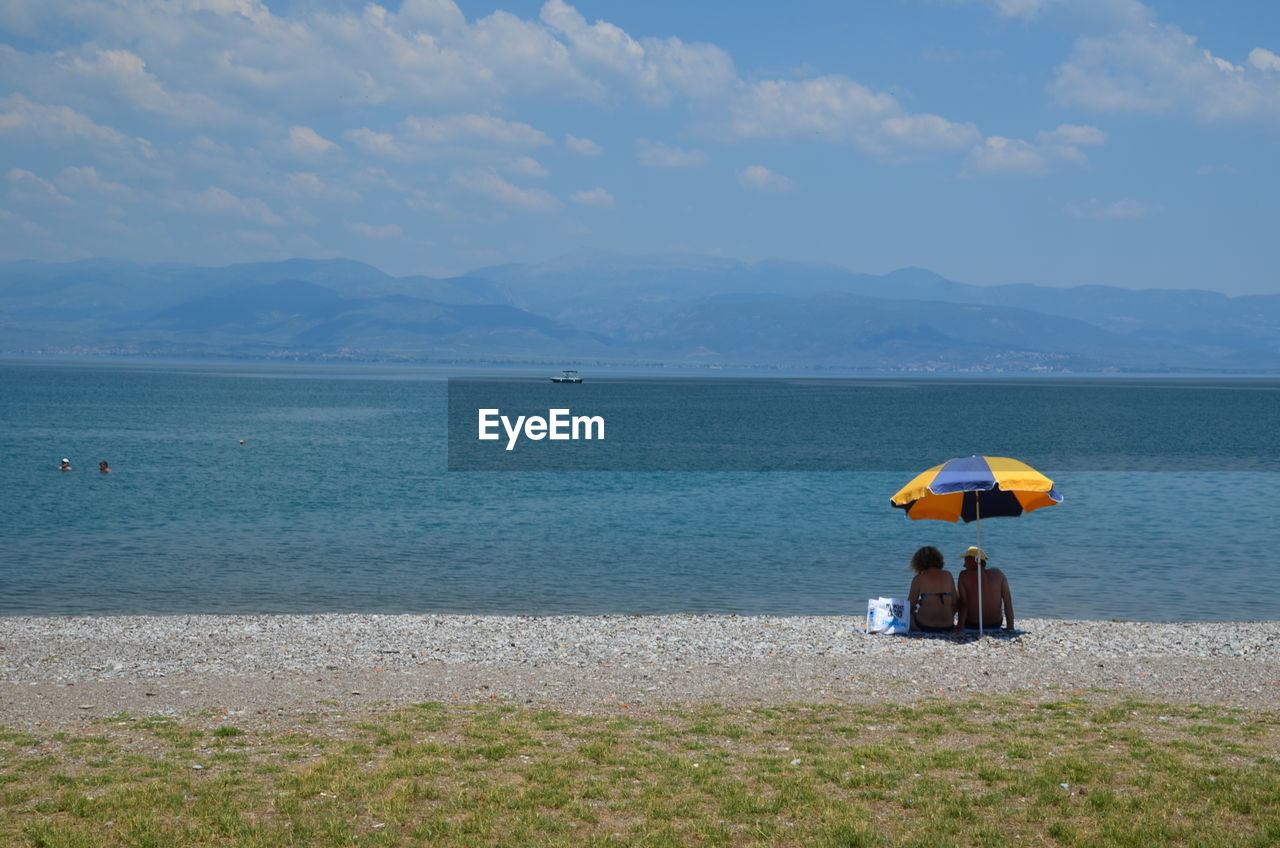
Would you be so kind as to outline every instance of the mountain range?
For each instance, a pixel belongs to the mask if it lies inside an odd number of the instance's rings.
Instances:
[[[747,262],[701,255],[632,256],[591,251],[540,263],[491,266],[452,278],[389,275],[368,264],[344,259],[303,259],[212,267],[97,260],[50,264],[27,261],[0,263],[0,353],[70,353],[169,356],[252,356],[465,362],[612,363],[910,371],[1126,371],[1280,373],[1280,295],[1229,296],[1200,290],[1136,290],[1104,286],[975,285],[952,281],[926,269],[908,268],[881,275],[860,274],[830,265],[781,261]]]

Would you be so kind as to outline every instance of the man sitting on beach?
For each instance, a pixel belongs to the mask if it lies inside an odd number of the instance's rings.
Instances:
[[[960,620],[965,627],[975,629],[979,627],[979,606],[981,610],[983,629],[998,629],[1003,621],[1006,631],[1014,631],[1014,613],[1007,577],[998,569],[987,569],[987,555],[980,548],[971,546],[964,553],[964,569],[959,576],[957,609]],[[978,573],[980,568],[982,576],[982,595],[980,604],[978,600]]]

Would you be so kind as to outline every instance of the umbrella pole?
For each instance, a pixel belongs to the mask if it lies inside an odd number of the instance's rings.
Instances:
[[[983,603],[982,574],[983,569],[981,552],[980,507],[980,499],[975,495],[975,526],[979,551],[978,562],[978,591],[977,606],[979,613],[979,632],[980,638],[984,638],[984,607]]]

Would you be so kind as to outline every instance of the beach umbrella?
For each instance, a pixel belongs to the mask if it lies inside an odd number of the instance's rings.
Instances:
[[[1023,462],[1005,457],[972,456],[949,460],[918,475],[891,498],[891,505],[902,510],[913,520],[927,519],[974,522],[976,526],[977,546],[981,547],[981,519],[1005,516],[1015,516],[1062,502],[1062,497],[1053,489],[1053,481]],[[978,569],[978,600],[982,599],[982,569]],[[978,615],[980,636],[984,633],[981,608]]]

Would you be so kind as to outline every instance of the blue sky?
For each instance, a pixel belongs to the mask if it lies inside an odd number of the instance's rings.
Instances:
[[[919,265],[965,282],[1217,289],[1231,294],[1280,292],[1275,232],[1280,216],[1280,4],[1095,0],[870,0],[854,3],[648,2],[388,0],[388,5],[318,0],[6,0],[0,14],[0,259],[63,261],[89,257],[212,264],[306,256],[348,256],[396,273],[454,274],[491,263],[537,261],[578,250],[709,253],[737,258],[821,261],[872,273]]]

